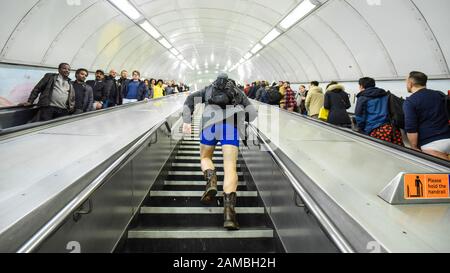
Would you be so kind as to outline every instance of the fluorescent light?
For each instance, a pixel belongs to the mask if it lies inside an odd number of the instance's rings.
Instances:
[[[139,25],[148,33],[154,38],[157,39],[161,37],[161,34],[147,21],[144,22]]]
[[[263,46],[259,43],[250,51],[254,54],[255,54],[263,48]]]
[[[281,28],[287,29],[289,28],[296,23],[311,11],[317,6],[313,4],[308,0],[304,0],[301,4],[290,13],[280,24]]]
[[[177,58],[182,61],[184,60],[184,57],[182,55],[178,55]]]
[[[241,64],[245,62],[245,60],[246,59],[242,58],[239,60],[239,64]]]
[[[108,0],[112,3],[126,15],[132,19],[135,20],[139,19],[141,16],[141,15],[137,9],[127,0]]]
[[[253,54],[249,52],[243,57],[247,60],[250,59],[253,55]]]
[[[163,38],[160,40],[159,41],[162,45],[168,49],[171,49],[172,47],[172,45],[164,38]]]
[[[207,70],[205,70],[205,74],[208,74],[210,72]]]
[[[281,34],[276,28],[274,29],[268,34],[263,38],[261,42],[265,45],[267,45],[280,35]]]
[[[177,56],[181,53],[179,51],[174,48],[170,49],[170,51],[176,56]]]

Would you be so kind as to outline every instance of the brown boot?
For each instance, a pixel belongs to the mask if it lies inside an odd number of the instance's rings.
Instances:
[[[215,170],[208,170],[204,172],[205,175],[205,179],[207,182],[206,190],[200,202],[206,205],[209,205],[213,203],[218,192],[217,183],[217,174]]]
[[[237,194],[235,193],[228,194],[224,193],[224,228],[230,230],[239,230],[240,228],[236,218],[235,205],[236,207]]]

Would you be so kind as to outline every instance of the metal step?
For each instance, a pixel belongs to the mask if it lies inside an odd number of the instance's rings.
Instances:
[[[221,228],[213,229],[203,229],[193,228],[191,229],[174,229],[154,230],[150,229],[142,230],[130,230],[128,233],[128,238],[131,239],[219,239],[226,239],[263,238],[274,238],[274,233],[273,229],[266,228],[250,229],[244,229],[237,231],[227,231]]]
[[[179,148],[182,150],[191,150],[193,149],[201,151],[200,150],[200,146],[198,145],[193,146],[192,144],[192,146],[186,145],[181,145]],[[216,147],[215,150],[217,150],[222,151],[222,147]]]
[[[150,197],[174,197],[172,198],[179,197],[201,197],[204,193],[204,191],[151,191],[150,193]],[[258,195],[257,191],[242,191],[237,193],[238,198],[241,197],[258,197]],[[223,192],[218,192],[217,196],[223,196]]]
[[[172,167],[177,167],[192,168],[196,167],[201,168],[201,163],[172,163]],[[214,164],[215,167],[219,168],[223,168],[224,166],[224,164]],[[241,166],[241,164],[237,164],[237,168],[240,168]]]
[[[139,214],[191,214],[189,215],[198,214],[224,214],[224,208],[219,207],[213,208],[215,207],[142,207]],[[262,207],[240,207],[236,209],[236,213],[241,214],[264,214],[266,210]]]
[[[200,145],[200,141],[183,141],[182,140],[181,145],[192,146],[194,146],[199,147]],[[223,146],[219,143],[215,146],[217,147],[221,147]]]
[[[200,171],[169,171],[168,174],[170,176],[198,176],[196,175],[204,176],[204,174]],[[223,176],[225,175],[224,172],[217,172],[217,176]],[[243,172],[238,172],[237,174],[238,176],[242,176],[244,175]]]
[[[179,155],[188,155],[186,154],[192,155],[196,155],[200,156],[200,149],[196,150],[195,152],[195,150],[189,151],[181,150],[176,153]],[[216,151],[215,150],[214,155],[223,155],[223,152],[221,151]]]
[[[164,184],[166,186],[206,186],[206,182],[204,181],[165,181]],[[246,186],[246,183],[244,182],[238,182],[238,186]],[[223,182],[218,182],[218,186],[223,186]]]

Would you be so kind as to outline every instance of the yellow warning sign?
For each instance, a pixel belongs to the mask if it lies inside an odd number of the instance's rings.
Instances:
[[[428,174],[408,174],[404,176],[405,199],[435,199],[450,198],[450,175]]]

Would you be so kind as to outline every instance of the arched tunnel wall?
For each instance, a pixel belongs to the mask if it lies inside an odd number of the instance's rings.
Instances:
[[[130,1],[144,17],[134,22],[106,0],[33,0],[13,1],[1,0],[0,62],[49,67],[55,67],[61,62],[69,62],[73,68],[83,67],[90,70],[103,69],[139,69],[145,76],[183,81],[199,88],[207,84],[219,70],[230,70],[230,63],[235,64],[287,14],[303,0],[236,0],[224,1],[134,0]],[[413,70],[423,71],[433,79],[446,80],[450,79],[450,38],[448,34],[450,1],[444,0],[319,0],[320,7],[264,48],[255,56],[239,68],[229,72],[230,76],[242,82],[249,82],[262,79],[271,81],[280,80],[302,83],[314,80],[325,83],[333,80],[347,82],[351,91],[353,82],[364,75],[385,81],[386,88],[403,95],[405,91],[399,89],[406,75]],[[185,66],[138,25],[144,18],[156,27],[185,58],[194,64],[194,71]],[[449,81],[435,81],[431,87],[445,91],[450,88]],[[0,96],[7,97],[12,91],[11,86],[2,85]],[[13,82],[18,85],[30,84],[19,75]],[[0,67],[0,79],[12,77]]]

